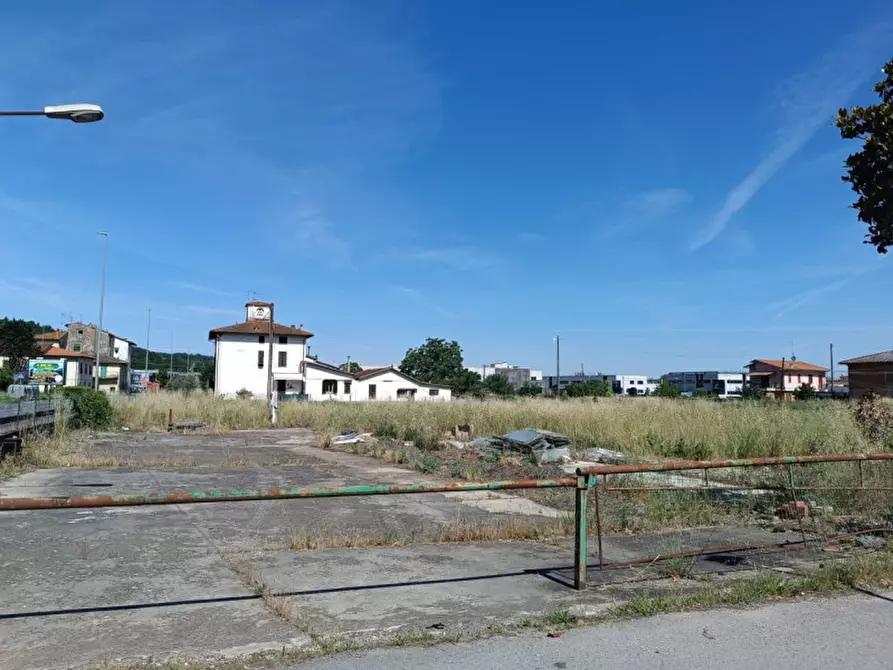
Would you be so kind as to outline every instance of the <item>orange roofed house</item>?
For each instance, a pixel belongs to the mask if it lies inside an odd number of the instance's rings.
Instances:
[[[823,367],[802,361],[792,360],[754,359],[747,366],[749,371],[750,387],[764,390],[767,395],[782,399],[792,399],[794,391],[804,383],[810,385],[817,391],[825,389],[825,375],[828,370]]]

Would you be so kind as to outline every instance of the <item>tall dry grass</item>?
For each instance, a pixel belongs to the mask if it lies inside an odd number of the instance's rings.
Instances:
[[[719,403],[710,401],[649,398],[618,398],[614,399],[554,401],[543,398],[506,401],[461,400],[447,403],[335,403],[290,402],[279,404],[280,427],[307,427],[326,435],[351,429],[415,442],[421,446],[431,445],[457,424],[472,424],[477,435],[498,434],[521,428],[534,427],[561,432],[571,437],[576,448],[600,447],[621,450],[635,456],[682,458],[740,458],[818,453],[866,451],[878,447],[864,438],[847,404],[835,402],[794,403]],[[169,409],[173,409],[175,421],[198,420],[207,423],[212,431],[221,431],[268,427],[268,409],[262,400],[223,399],[207,393],[181,394],[164,392],[117,399],[115,407],[120,425],[135,430],[165,430]]]

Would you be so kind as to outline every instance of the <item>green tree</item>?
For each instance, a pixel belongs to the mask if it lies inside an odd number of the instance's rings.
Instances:
[[[677,386],[666,381],[661,381],[657,387],[653,395],[666,398],[675,398],[680,396],[680,392]]]
[[[189,392],[199,389],[199,380],[193,375],[179,375],[168,380],[164,388],[169,391],[180,391],[188,394]]]
[[[4,392],[8,390],[9,386],[14,382],[14,377],[12,371],[5,367],[1,367],[0,370],[0,391]]]
[[[518,389],[517,394],[521,396],[533,397],[542,395],[542,385],[533,381],[529,381],[523,385]]]
[[[166,387],[170,380],[170,376],[166,370],[160,370],[156,375],[156,382],[160,385],[161,389]]]
[[[804,382],[798,388],[794,390],[793,395],[797,400],[810,400],[816,398],[816,392],[812,385]]]
[[[440,338],[428,338],[424,344],[417,348],[412,348],[407,351],[399,367],[400,371],[423,382],[451,386],[457,395],[473,394],[479,393],[481,386],[480,374],[464,369],[461,346],[455,341],[448,342]]]
[[[1,319],[0,324],[0,356],[8,357],[7,367],[14,373],[26,369],[27,359],[40,353],[34,341],[36,330],[35,323],[17,319]]]
[[[873,86],[880,99],[880,103],[866,107],[857,106],[848,110],[840,108],[835,121],[842,138],[862,140],[862,149],[848,157],[845,162],[846,174],[841,177],[843,181],[848,183],[859,198],[850,206],[857,210],[859,220],[868,225],[865,243],[874,245],[879,253],[884,254],[893,242],[893,59],[882,68],[885,78]]]
[[[514,395],[515,389],[510,383],[507,376],[502,374],[494,374],[487,377],[483,384],[486,390],[498,396],[509,396]]]
[[[347,370],[347,363],[344,363],[338,366],[339,369],[349,371],[352,375],[362,371],[364,369],[356,362],[351,360],[349,370]]]
[[[583,397],[591,395],[590,390],[587,383],[579,382],[571,382],[566,388],[566,393],[568,397]]]
[[[103,392],[77,386],[78,387],[63,387],[62,391],[71,403],[71,411],[70,420],[73,427],[101,430],[111,427],[114,417],[114,413],[107,394]]]
[[[198,371],[200,384],[202,388],[207,388],[214,389],[215,375],[213,363],[203,363],[195,367],[197,373]]]
[[[742,399],[755,400],[762,400],[765,396],[765,391],[760,388],[748,385],[745,385],[742,390]]]

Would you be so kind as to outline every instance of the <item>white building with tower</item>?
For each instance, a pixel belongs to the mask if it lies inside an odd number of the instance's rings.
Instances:
[[[279,324],[273,321],[273,304],[251,300],[246,305],[246,321],[213,329],[208,334],[215,347],[215,393],[229,397],[249,393],[255,397],[266,398],[271,380],[273,393],[283,400],[291,398],[318,401],[451,401],[450,387],[419,382],[391,366],[368,369],[355,373],[319,361],[308,354],[308,340],[314,335],[301,326]]]

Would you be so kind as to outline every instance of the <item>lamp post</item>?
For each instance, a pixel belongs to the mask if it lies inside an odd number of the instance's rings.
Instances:
[[[556,335],[554,339],[556,346],[556,390],[557,396],[560,400],[561,395],[560,380],[560,335]]]
[[[94,384],[94,390],[100,391],[100,365],[101,337],[103,322],[104,297],[106,274],[108,239],[108,233],[104,231],[98,231],[96,234],[104,238],[104,243],[102,267],[100,300],[98,329],[96,330],[95,349]]]
[[[101,121],[104,117],[104,113],[101,107],[98,105],[86,103],[71,104],[52,106],[47,106],[41,111],[0,111],[0,116],[43,116],[54,119],[66,119],[78,123],[87,123]]]

